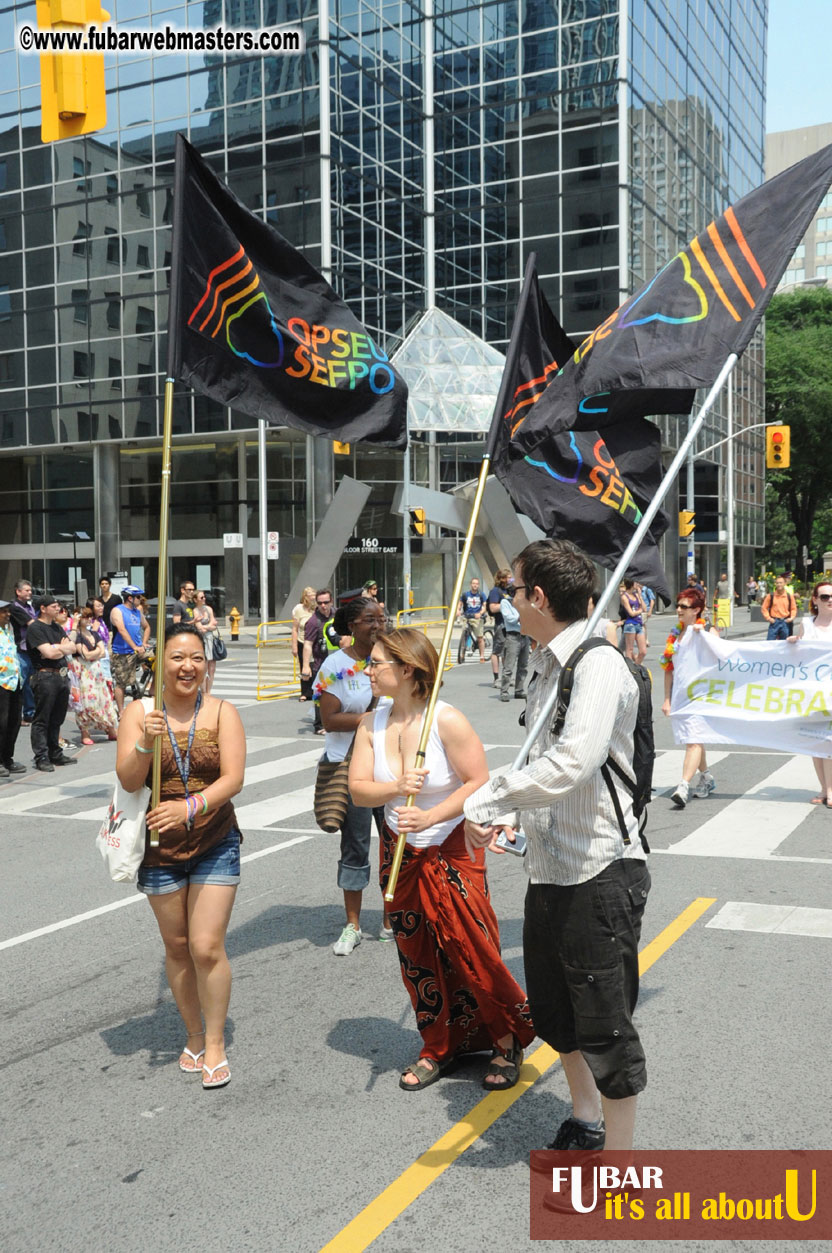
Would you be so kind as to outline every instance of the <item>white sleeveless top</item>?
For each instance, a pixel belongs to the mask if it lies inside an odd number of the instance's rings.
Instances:
[[[424,766],[430,771],[418,796],[414,798],[414,804],[422,809],[429,809],[443,801],[463,784],[450,766],[437,729],[438,714],[448,705],[440,700],[436,706],[434,718],[428,741]],[[385,735],[392,703],[380,707],[375,711],[373,724],[374,780],[380,782],[394,782],[397,776],[390,770],[386,754]],[[409,833],[407,843],[413,848],[422,848],[442,844],[463,818],[461,814],[422,831]],[[400,796],[387,802],[384,806],[386,823],[393,832],[398,833],[398,822],[395,808],[406,805],[406,797]]]

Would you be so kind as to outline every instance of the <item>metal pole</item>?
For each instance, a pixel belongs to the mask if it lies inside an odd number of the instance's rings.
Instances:
[[[469,558],[490,466],[490,454],[486,451],[481,467],[470,520],[458,569],[439,654],[436,680],[426,709],[414,765],[416,769],[424,764],[426,749],[441,686],[443,673],[450,648],[451,638],[455,622],[455,610],[461,596],[467,563]],[[399,832],[387,887],[384,898],[388,902],[393,901],[407,837],[407,832]],[[414,796],[409,795],[406,804],[410,807],[414,802]]]
[[[694,461],[694,451],[691,443],[688,456],[686,471],[686,508],[690,513],[695,511],[695,484]],[[695,554],[694,549],[695,535],[693,531],[687,538],[686,567],[686,574],[690,575],[695,572]],[[688,433],[690,433],[694,421],[692,416],[689,421]]]
[[[174,385],[175,379],[167,376],[165,386],[162,459],[158,575],[158,601],[154,695],[154,707],[158,712],[163,706],[163,662],[165,643],[167,585],[167,564],[169,527],[172,428]],[[160,802],[162,736],[156,736],[154,742],[150,809],[155,809]],[[150,830],[149,841],[151,847],[159,847],[159,830]]]
[[[647,507],[641,520],[606,587],[602,589],[594,611],[587,623],[581,640],[591,637],[610,598],[624,576],[633,557],[643,541],[655,516],[681,468],[708,413],[737,362],[737,354],[731,354],[727,359],[695,419],[691,421],[688,432],[671,463],[656,495]],[[522,769],[532,746],[543,730],[549,725],[557,700],[556,684],[537,720],[529,732],[510,769],[515,770]]]
[[[732,374],[727,381],[727,442],[726,471],[728,480],[727,485],[727,555],[726,570],[729,589],[729,607],[728,624],[733,624],[735,564],[734,544],[735,540],[735,494],[734,471],[733,418],[733,403],[734,381]]]
[[[410,441],[408,428],[408,438],[406,447],[403,454],[403,487],[402,496],[403,514],[403,569],[404,599],[403,610],[409,611],[411,607],[411,583],[412,575],[411,552],[410,521],[409,507],[410,501]],[[410,621],[410,614],[407,612],[403,620],[407,625]]]
[[[261,419],[258,423],[258,481],[260,550],[259,554],[261,595],[260,604],[261,638],[265,641],[267,637],[267,623],[269,619],[269,565],[267,555],[267,532],[268,528],[267,507],[266,423]]]

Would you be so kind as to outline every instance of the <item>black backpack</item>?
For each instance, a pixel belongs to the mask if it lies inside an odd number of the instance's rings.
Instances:
[[[652,716],[652,677],[646,668],[619,654],[636,683],[638,690],[638,709],[633,735],[633,779],[626,774],[609,755],[601,770],[601,774],[608,788],[625,845],[631,844],[612,774],[615,774],[631,795],[634,816],[639,820],[639,836],[645,852],[649,853],[650,849],[644,834],[647,818],[647,806],[651,799],[653,770],[655,755]],[[562,732],[572,693],[575,668],[585,654],[598,646],[617,647],[604,638],[597,637],[586,640],[578,646],[564,664],[559,678],[557,707],[552,727],[553,734],[559,736]]]

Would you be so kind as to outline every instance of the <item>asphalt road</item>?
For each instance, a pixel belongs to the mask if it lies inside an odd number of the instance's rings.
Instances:
[[[115,757],[112,744],[78,751],[79,765],[0,787],[4,872],[0,886],[0,1004],[4,1147],[0,1169],[0,1232],[7,1253],[78,1249],[119,1251],[246,1250],[312,1253],[323,1248],[408,1253],[423,1249],[513,1251],[528,1246],[528,1151],[546,1144],[566,1111],[566,1085],[557,1063],[536,1078],[539,1060],[526,1065],[531,1084],[512,1105],[478,1087],[486,1060],[471,1062],[424,1093],[401,1093],[397,1074],[420,1048],[393,946],[377,943],[382,901],[373,885],[366,895],[365,940],[349,959],[332,955],[343,917],[335,877],[337,840],[316,831],[309,804],[319,741],[312,736],[308,708],[293,701],[252,704],[251,651],[242,649],[223,668],[223,687],[240,702],[249,743],[248,783],[240,799],[245,865],[228,939],[234,979],[228,1037],[233,1083],[214,1094],[179,1072],[175,1061],[185,1038],[165,983],[161,946],[147,903],[130,887],[110,883],[94,848],[97,814],[107,803]],[[679,753],[658,713],[657,795],[650,814],[653,884],[642,939],[655,958],[643,979],[638,1019],[648,1054],[650,1084],[640,1104],[636,1143],[651,1148],[831,1148],[832,1098],[824,1067],[832,1024],[828,986],[832,814],[807,803],[815,779],[810,761],[740,748],[715,759],[717,794],[678,813],[666,797],[678,777]],[[492,767],[507,765],[520,742],[519,703],[499,704],[487,667],[470,662],[448,674],[443,695],[466,711],[488,746]],[[524,870],[515,858],[492,858],[491,885],[507,962],[521,983]],[[690,924],[666,933],[683,912],[701,899]],[[367,1206],[366,1227],[337,1236]],[[468,1127],[472,1143],[459,1155],[453,1145]],[[816,934],[791,934],[811,916]],[[664,952],[648,947],[662,935]]]

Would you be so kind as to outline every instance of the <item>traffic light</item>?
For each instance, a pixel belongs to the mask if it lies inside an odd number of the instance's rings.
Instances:
[[[425,510],[421,508],[409,509],[410,523],[410,531],[411,535],[420,536],[424,536],[426,532],[426,525]]]
[[[790,464],[790,427],[786,425],[775,425],[766,427],[766,464],[767,468],[780,470],[788,468]]]
[[[690,536],[695,530],[695,512],[691,510],[683,510],[679,512],[679,536],[682,538]]]
[[[41,101],[42,120],[41,137],[44,143],[101,130],[106,126],[106,91],[103,52],[79,52],[75,53],[45,53],[40,55]],[[85,26],[92,24],[98,27],[110,20],[110,14],[101,8],[99,0],[37,0],[36,8],[38,27],[42,30],[52,29],[83,34]]]
[[[349,443],[344,443],[337,441],[333,441],[333,451],[334,455],[343,455],[341,456],[349,455],[351,450]]]

